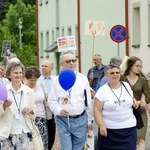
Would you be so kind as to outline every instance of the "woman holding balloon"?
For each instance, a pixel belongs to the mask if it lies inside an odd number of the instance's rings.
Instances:
[[[74,149],[77,150],[83,150],[85,143],[87,132],[92,129],[92,120],[93,120],[91,104],[90,87],[86,76],[76,71],[77,60],[72,52],[68,51],[68,52],[62,54],[60,64],[62,68],[62,70],[58,77],[54,80],[49,96],[48,101],[50,105],[50,107],[55,116],[55,120],[57,128],[61,146],[61,149],[70,150]]]
[[[10,150],[14,149],[17,150],[26,149],[31,150],[33,149],[32,138],[31,130],[32,128],[32,121],[30,120],[34,120],[35,116],[35,110],[34,112],[35,106],[33,96],[34,95],[33,90],[22,84],[22,75],[24,70],[23,66],[19,63],[11,63],[8,67],[6,71],[6,75],[10,80],[10,84],[9,82],[6,86],[7,92],[8,93],[4,92],[0,94],[6,94],[4,95],[8,98],[0,101],[0,126],[1,124],[0,133],[0,138],[1,144],[0,149],[6,150],[10,149]]]

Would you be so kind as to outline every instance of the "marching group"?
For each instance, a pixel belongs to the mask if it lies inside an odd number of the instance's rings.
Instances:
[[[77,60],[73,52],[70,51],[62,53],[60,60],[60,64],[61,70],[70,69],[74,72],[76,77],[74,85],[68,90],[64,90],[59,83],[59,76],[52,75],[52,71],[55,65],[49,59],[42,62],[41,70],[36,66],[24,67],[21,61],[15,57],[16,58],[7,58],[7,64],[0,64],[0,80],[6,85],[7,93],[7,100],[0,102],[0,150],[34,150],[32,130],[33,128],[33,121],[38,128],[43,144],[44,150],[58,149],[65,150],[84,150],[87,134],[91,130],[93,130],[93,121],[97,124],[98,132],[98,138],[93,149],[98,150],[145,150],[145,140],[147,129],[148,120],[147,111],[147,106],[150,101],[149,80],[149,76],[145,76],[142,72],[142,60],[135,56],[127,57],[126,55],[123,60],[117,57],[112,57],[108,65],[103,65],[101,56],[98,54],[93,55],[93,60],[94,66],[88,70],[87,77],[76,70],[77,64]],[[141,115],[143,120],[144,126],[138,130],[136,126],[137,121],[133,113],[133,108],[140,108]],[[47,119],[44,102],[46,99],[52,113],[50,119]]]

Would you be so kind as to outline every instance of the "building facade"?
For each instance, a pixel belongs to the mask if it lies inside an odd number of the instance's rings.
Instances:
[[[134,55],[141,58],[143,62],[143,70],[145,74],[150,70],[148,63],[149,63],[150,49],[150,0],[104,0],[42,0],[37,0],[37,15],[38,47],[38,56],[39,66],[41,66],[42,60],[49,59],[53,61],[55,65],[54,74],[59,74],[59,57],[61,53],[57,51],[57,44],[56,42],[58,37],[62,37],[70,35],[74,35],[76,40],[77,50],[73,52],[75,53],[78,59],[78,70],[86,75],[89,68],[93,66],[92,59],[93,52],[101,55],[103,64],[108,64],[110,58],[114,56],[118,56],[122,58],[126,55],[132,56]],[[85,22],[89,20],[98,21],[103,21],[105,24],[105,33],[103,36],[97,35],[98,36],[88,35],[85,34]],[[121,25],[126,27],[127,31],[127,37],[125,41],[118,43],[114,42],[110,37],[110,30],[116,25]]]
[[[129,23],[129,34],[128,38],[129,42],[129,55],[132,56],[134,55],[141,58],[143,62],[143,71],[146,75],[149,70],[150,70],[150,66],[148,65],[150,62],[150,0],[129,0],[128,3],[128,9],[129,19],[128,17]]]

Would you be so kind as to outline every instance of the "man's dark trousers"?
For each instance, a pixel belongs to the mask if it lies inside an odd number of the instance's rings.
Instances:
[[[51,150],[55,140],[55,138],[56,126],[54,120],[54,115],[53,118],[49,120],[47,120],[48,134],[48,149]]]

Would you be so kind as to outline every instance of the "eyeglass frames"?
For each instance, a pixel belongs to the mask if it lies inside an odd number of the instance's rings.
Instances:
[[[69,64],[69,63],[73,62],[74,64],[77,60],[78,59],[73,59],[71,60],[66,60],[65,62]]]
[[[112,75],[116,74],[120,74],[119,70],[118,72],[111,72],[106,74],[108,74]]]

